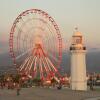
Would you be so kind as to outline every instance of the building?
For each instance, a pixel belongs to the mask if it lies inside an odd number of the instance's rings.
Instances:
[[[72,42],[70,47],[71,61],[71,82],[70,86],[72,90],[87,90],[87,86],[86,73],[86,48],[84,44],[84,40],[82,34],[77,30],[79,29],[76,29],[72,37]]]

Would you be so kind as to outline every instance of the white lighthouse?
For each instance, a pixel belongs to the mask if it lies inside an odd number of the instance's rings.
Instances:
[[[87,90],[87,86],[86,73],[86,57],[85,59],[86,55],[86,47],[84,45],[83,37],[81,33],[79,32],[77,28],[76,28],[74,33],[72,37],[72,42],[70,47],[71,59],[71,86],[70,86],[72,90]]]

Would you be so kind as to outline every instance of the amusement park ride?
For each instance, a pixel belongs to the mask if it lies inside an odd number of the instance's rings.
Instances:
[[[11,29],[9,42],[10,50],[11,57],[13,58],[13,62],[17,69],[19,74],[25,75],[30,78],[34,78],[33,79],[38,77],[39,78],[42,80],[50,80],[55,77],[55,78],[60,79],[61,77],[59,71],[62,58],[62,40],[59,28],[58,26],[52,17],[45,12],[41,10],[37,9],[31,9],[23,12],[16,18]]]

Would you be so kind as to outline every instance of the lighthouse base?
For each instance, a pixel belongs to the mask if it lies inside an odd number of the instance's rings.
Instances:
[[[82,82],[84,81],[73,81],[75,82],[71,82],[71,89],[73,90],[77,90],[86,91],[87,90],[87,86],[86,81]]]
[[[71,84],[71,89],[74,90],[87,90],[87,86],[86,73],[86,64],[85,55],[86,51],[84,50],[72,50],[71,53],[71,82],[70,80]]]

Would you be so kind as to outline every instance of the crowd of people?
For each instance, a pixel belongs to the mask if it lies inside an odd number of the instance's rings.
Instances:
[[[9,89],[14,89],[18,92],[16,92],[18,96],[20,94],[21,86],[20,80],[20,76],[16,74],[17,75],[9,74],[3,74],[1,75],[0,76],[0,88],[2,89],[6,89],[4,88]]]
[[[43,82],[39,79],[26,79],[25,75],[23,78],[21,75],[17,74],[12,74],[6,73],[1,75],[0,76],[0,88],[2,89],[6,88],[7,89],[15,89],[16,90],[16,94],[19,95],[20,95],[20,92],[21,88],[26,87],[31,87],[34,86],[32,85],[43,86]],[[61,89],[62,88],[62,84],[60,83],[67,84],[67,86],[70,86],[70,82],[69,84],[66,80],[66,82],[64,81],[66,83],[60,82],[59,85],[55,79],[53,79],[51,80],[51,84],[54,88],[54,86],[57,86],[57,89]],[[93,88],[95,84],[93,83],[95,83],[94,78],[93,76],[90,76],[88,80],[88,85],[90,86],[90,90],[94,90],[94,88]],[[99,79],[98,76],[96,80]]]

